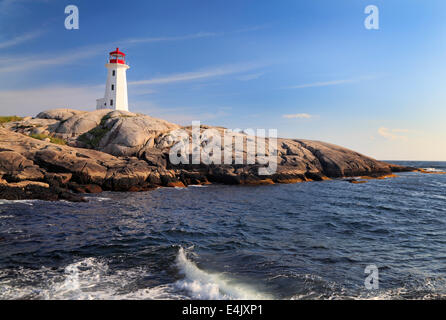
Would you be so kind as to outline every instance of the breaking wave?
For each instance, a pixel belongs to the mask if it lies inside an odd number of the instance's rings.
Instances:
[[[8,200],[0,199],[0,205],[7,204],[13,204],[17,203],[26,204],[30,206],[33,206],[35,202],[42,201],[40,200]]]
[[[87,258],[82,260],[68,265],[62,270],[55,270],[44,267],[38,270],[20,269],[16,271],[10,272],[3,271],[0,275],[0,299],[33,299],[56,300],[103,300],[126,299],[180,299],[185,297],[175,294],[170,287],[161,285],[150,288],[138,289],[134,287],[135,282],[148,274],[147,271],[141,268],[111,272],[106,262],[95,258]]]
[[[101,197],[88,197],[89,200],[92,200],[100,202],[113,200],[111,198]]]
[[[244,284],[238,283],[234,280],[227,277],[220,273],[212,274],[199,269],[194,263],[187,258],[184,249],[180,247],[176,262],[181,274],[186,277],[182,280],[178,281],[175,285],[180,289],[186,290],[190,294],[193,299],[220,300],[221,299],[248,300],[253,299],[260,300],[271,299],[271,297],[263,294],[251,287]]]
[[[21,268],[17,270],[1,271],[0,276],[0,299],[33,299],[56,300],[104,300],[127,299],[158,299],[162,300],[179,299],[268,299],[271,298],[258,292],[250,287],[236,282],[219,274],[210,274],[200,269],[191,261],[187,258],[183,248],[180,248],[176,260],[176,265],[184,279],[175,282],[147,288],[138,288],[137,283],[146,277],[150,276],[150,272],[143,268],[135,268],[127,270],[111,271],[106,261],[95,258],[87,258],[70,264],[61,269],[56,270],[45,267],[35,270]]]
[[[143,279],[151,275],[149,271],[141,267],[125,270],[111,271],[108,264],[103,260],[95,258],[87,258],[70,264],[61,269],[43,267],[37,270],[20,268],[15,270],[0,270],[0,300],[17,299],[72,300],[115,300],[120,299],[145,300],[156,299],[160,300],[183,299],[230,300],[257,300],[274,299],[271,295],[261,293],[253,287],[239,282],[221,273],[210,273],[199,268],[195,263],[188,259],[184,249],[180,247],[175,263],[179,272],[184,278],[175,282],[144,288],[137,287],[137,283]],[[406,287],[368,292],[358,292],[354,294],[345,289],[334,284],[328,284],[327,289],[324,293],[311,290],[305,294],[295,295],[289,298],[293,300],[306,299],[324,299],[328,300],[347,299],[373,300],[390,299],[446,299],[446,294],[441,292],[438,287],[445,287],[445,279],[427,279],[415,287]],[[319,280],[310,275],[303,275],[311,280]]]
[[[415,173],[401,173],[400,178],[387,183],[377,182],[360,189],[336,180],[326,184],[311,184],[281,185],[273,190],[219,186],[192,187],[185,191],[168,189],[147,193],[120,193],[106,192],[100,195],[87,195],[89,204],[77,204],[60,202],[0,200],[0,299],[299,299],[446,299],[446,282],[444,225],[446,221],[445,197],[446,175],[426,175]],[[367,291],[364,286],[364,267],[372,262],[380,267],[380,291]],[[410,166],[446,169],[446,164],[423,163]],[[204,251],[206,256],[196,255]]]
[[[421,168],[424,170],[430,172],[441,172],[445,171],[441,169],[428,167],[429,168]]]

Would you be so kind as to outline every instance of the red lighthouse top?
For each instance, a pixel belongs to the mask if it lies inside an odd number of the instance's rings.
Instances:
[[[125,64],[125,54],[119,50],[119,48],[118,47],[115,51],[111,52],[110,53],[109,62],[112,63]]]

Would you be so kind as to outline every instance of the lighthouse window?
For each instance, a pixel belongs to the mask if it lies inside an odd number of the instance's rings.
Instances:
[[[110,100],[110,106],[113,106],[113,100],[114,99]]]
[[[115,76],[115,70],[112,71],[112,76]]]
[[[111,85],[111,90],[114,91],[114,84]]]

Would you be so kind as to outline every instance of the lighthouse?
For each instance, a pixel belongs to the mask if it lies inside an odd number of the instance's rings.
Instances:
[[[117,48],[116,51],[110,52],[108,62],[105,66],[108,70],[105,92],[104,98],[98,99],[96,108],[97,110],[104,109],[108,109],[128,111],[128,99],[127,88],[126,71],[130,68],[126,63],[125,58],[125,54]]]

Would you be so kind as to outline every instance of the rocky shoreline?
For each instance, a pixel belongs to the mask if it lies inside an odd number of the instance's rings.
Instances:
[[[317,141],[290,139],[278,139],[277,172],[269,176],[258,176],[259,164],[249,165],[185,165],[173,166],[168,159],[169,151],[173,144],[170,133],[181,126],[140,114],[106,110],[87,112],[65,109],[44,111],[34,118],[28,118],[3,124],[0,128],[0,199],[17,200],[28,199],[85,201],[81,194],[108,191],[128,191],[132,192],[150,190],[157,187],[182,187],[191,185],[217,183],[261,185],[279,183],[291,183],[363,176],[379,178],[397,172],[417,170],[375,160],[350,150],[331,144]],[[245,140],[250,136],[242,134]],[[203,129],[210,128],[202,125]]]

